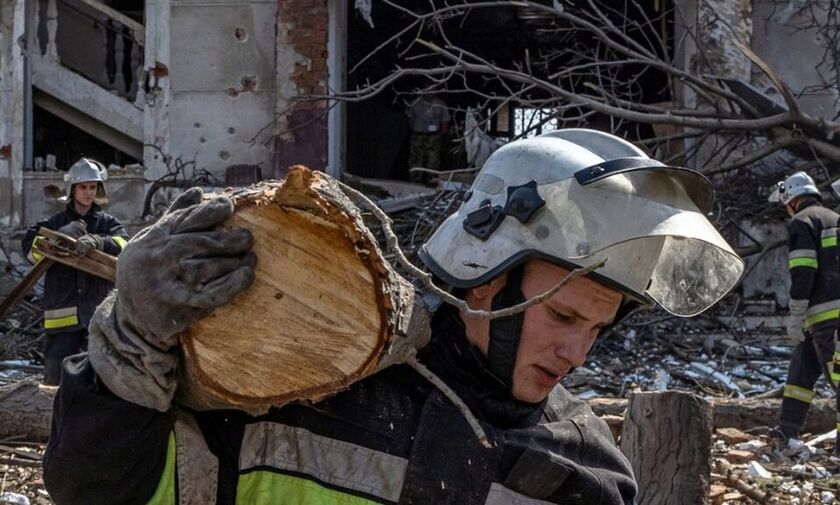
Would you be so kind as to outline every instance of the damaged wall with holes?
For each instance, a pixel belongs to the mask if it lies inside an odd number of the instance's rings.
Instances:
[[[158,125],[146,128],[158,130],[149,140],[170,156],[170,166],[162,166],[159,152],[146,152],[147,165],[158,165],[153,171],[158,177],[171,168],[173,159],[194,160],[196,168],[209,170],[221,184],[247,181],[252,167],[258,167],[263,178],[282,176],[291,164],[302,163],[321,170],[326,164],[326,129],[324,103],[295,101],[298,96],[324,94],[326,90],[327,0],[261,0],[208,2],[191,0],[173,0],[168,20],[158,22],[169,25],[170,43],[168,62],[157,62],[158,87],[168,87],[165,93],[158,93],[150,103]]]
[[[273,157],[273,147],[270,142],[276,97],[275,64],[275,28],[278,10],[276,0],[233,2],[214,2],[178,0],[172,2],[170,17],[170,43],[168,69],[170,100],[168,106],[169,132],[169,155],[195,161],[195,168],[210,170],[223,183],[226,170],[235,165],[259,166],[269,176]]]
[[[96,4],[79,0],[12,0],[0,2],[0,227],[18,229],[55,211],[52,187],[63,187],[62,172],[80,156],[92,156],[107,165],[130,167],[140,160],[144,172],[124,171],[126,181],[110,183],[121,187],[134,177],[132,191],[119,193],[127,200],[112,203],[110,210],[124,221],[137,220],[143,210],[143,184],[186,166],[180,177],[208,186],[248,183],[258,179],[282,176],[290,165],[300,163],[324,170],[327,156],[326,108],[323,102],[295,100],[302,95],[325,95],[327,78],[328,0],[187,0],[102,2]],[[28,53],[21,50],[27,43],[34,49]],[[25,33],[27,23],[35,28]]]

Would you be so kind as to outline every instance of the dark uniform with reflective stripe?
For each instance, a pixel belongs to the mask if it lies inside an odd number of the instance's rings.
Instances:
[[[356,384],[346,391],[314,405],[289,405],[257,418],[238,411],[192,412],[174,408],[165,414],[130,403],[111,394],[100,382],[83,354],[66,360],[62,386],[56,398],[52,431],[45,457],[45,484],[57,504],[222,504],[369,505],[373,504],[496,505],[586,504],[625,505],[633,503],[636,488],[629,463],[616,448],[606,424],[560,386],[542,404],[526,404],[512,399],[507,388],[489,375],[483,354],[468,343],[456,312],[447,310],[434,317],[432,342],[421,352],[420,359],[463,398],[486,430],[493,448],[483,448],[459,411],[441,393],[407,366],[393,366]]]
[[[838,258],[838,222],[840,215],[824,207],[815,198],[801,204],[789,225],[789,265],[791,280],[791,300],[808,300],[805,325],[807,338],[795,347],[791,360],[788,378],[784,391],[779,427],[786,436],[796,437],[803,427],[809,406],[815,394],[813,388],[819,376],[823,373],[836,389],[840,380],[840,350],[837,346],[837,330],[840,325],[840,262]],[[837,399],[838,417],[840,414],[840,395]],[[840,430],[840,416],[838,426]]]
[[[87,327],[95,309],[113,287],[113,284],[101,278],[61,264],[53,264],[46,273],[44,283],[44,326],[47,333],[45,356],[45,384],[57,385],[60,377],[61,360],[84,349],[87,336]],[[31,246],[44,238],[36,233],[40,227],[57,230],[73,221],[82,220],[86,223],[88,233],[102,236],[104,240],[104,252],[117,256],[128,239],[126,231],[117,219],[101,210],[95,203],[85,216],[80,216],[73,207],[69,202],[65,210],[28,228],[22,243],[23,251],[29,261],[35,263],[42,257]]]

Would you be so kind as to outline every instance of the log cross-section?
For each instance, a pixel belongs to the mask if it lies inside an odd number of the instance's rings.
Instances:
[[[357,208],[327,175],[296,166],[283,182],[266,182],[228,194],[234,201],[235,213],[222,227],[247,229],[254,234],[253,252],[257,255],[256,282],[229,304],[218,309],[191,327],[182,338],[186,374],[181,392],[184,403],[200,408],[227,406],[256,412],[297,400],[315,400],[334,393],[394,361],[400,361],[427,338],[429,331],[409,331],[410,322],[421,316],[412,286],[398,275],[382,255],[371,232],[367,229]]]

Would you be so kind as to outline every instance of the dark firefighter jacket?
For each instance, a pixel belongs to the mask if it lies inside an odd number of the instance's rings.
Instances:
[[[789,265],[791,280],[790,294],[792,299],[809,301],[806,315],[805,328],[812,330],[830,326],[834,328],[840,321],[840,267],[838,260],[837,240],[839,215],[814,200],[804,204],[792,218],[788,226],[789,238]]]
[[[68,266],[53,264],[46,273],[44,284],[44,326],[47,332],[52,333],[71,331],[86,328],[96,307],[113,287],[112,283]],[[33,249],[33,245],[44,238],[36,233],[41,226],[54,231],[73,221],[81,219],[87,224],[88,233],[102,236],[104,240],[104,253],[118,255],[128,240],[128,235],[120,222],[112,216],[104,212],[95,203],[85,216],[80,216],[69,202],[65,210],[28,228],[22,243],[23,251],[29,261],[35,264],[42,256]]]
[[[471,505],[537,505],[548,504],[625,505],[633,503],[636,487],[629,464],[615,446],[608,428],[586,405],[558,386],[547,401],[536,405],[517,402],[486,371],[484,358],[466,339],[459,321],[450,313],[436,316],[432,341],[419,358],[457,392],[478,417],[493,447],[483,448],[460,412],[436,389],[407,366],[393,366],[355,384],[348,390],[314,405],[288,405],[257,418],[238,411],[189,412],[178,408],[162,413],[129,403],[109,393],[97,378],[84,354],[66,359],[62,384],[55,402],[52,430],[44,462],[46,487],[57,504],[223,504],[370,505],[374,504]]]

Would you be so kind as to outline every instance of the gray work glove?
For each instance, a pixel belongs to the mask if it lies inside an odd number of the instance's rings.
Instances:
[[[91,251],[95,250],[102,251],[104,247],[104,241],[102,237],[98,235],[86,234],[77,239],[75,247],[76,254],[79,256],[87,256]]]
[[[84,221],[80,220],[75,220],[61,227],[57,231],[63,234],[73,238],[79,238],[87,233],[87,227]]]
[[[116,288],[97,309],[90,326],[89,349],[90,362],[101,379],[113,393],[137,404],[162,411],[168,410],[177,385],[176,372],[177,354],[173,349],[179,342],[179,334],[213,309],[227,303],[252,283],[255,277],[256,256],[250,251],[253,240],[251,233],[244,229],[214,230],[234,212],[232,202],[225,196],[202,202],[202,191],[196,187],[180,195],[160,221],[138,233],[124,248],[117,263]]]
[[[791,299],[789,305],[789,309],[790,313],[786,322],[787,335],[793,342],[798,343],[803,342],[805,339],[804,329],[806,316],[806,312],[808,307],[808,300],[797,300]]]

